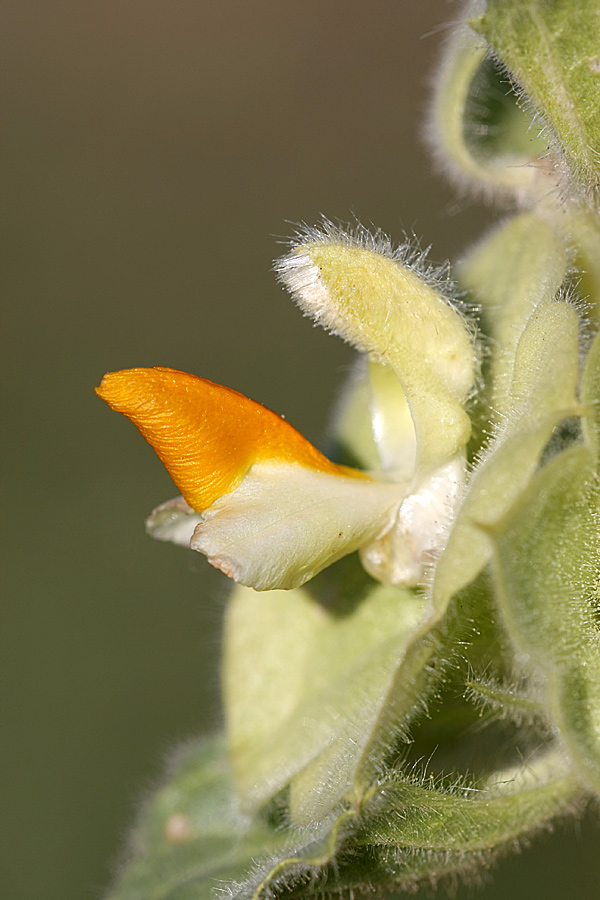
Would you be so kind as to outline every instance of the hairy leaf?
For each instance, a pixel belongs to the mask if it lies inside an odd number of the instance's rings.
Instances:
[[[300,590],[259,594],[238,587],[232,596],[227,616],[224,672],[227,720],[236,788],[245,807],[253,810],[296,776],[300,776],[293,788],[294,816],[299,822],[326,815],[339,799],[352,790],[357,773],[384,723],[390,728],[409,715],[415,705],[416,682],[432,648],[426,639],[415,647],[414,640],[427,616],[427,603],[411,590],[375,585],[363,575],[363,591],[356,584],[346,597],[338,595],[334,605],[327,605],[327,588],[333,585],[331,572]],[[332,574],[343,578],[343,566],[354,576],[360,572],[356,560],[349,560]]]
[[[600,141],[600,19],[596,0],[488,0],[484,15],[470,22],[471,26],[484,36],[548,126],[564,157],[573,180],[583,193],[595,193],[600,184],[600,164],[598,156]]]
[[[547,679],[549,712],[582,778],[596,790],[600,790],[600,632],[597,619],[597,593],[600,574],[600,540],[598,528],[598,486],[592,454],[587,446],[579,445],[559,455],[538,474],[513,510],[493,530],[495,552],[493,567],[500,605],[508,629],[520,652],[528,654]]]
[[[519,195],[533,191],[539,177],[537,168],[531,164],[543,154],[546,146],[532,127],[531,116],[519,106],[509,81],[502,69],[490,56],[484,42],[467,27],[458,28],[448,43],[436,83],[429,123],[429,133],[442,165],[450,167],[450,171],[460,184]]]
[[[472,476],[470,485],[436,569],[433,590],[434,602],[439,609],[444,609],[452,595],[468,584],[489,561],[492,550],[487,535],[479,526],[483,523],[489,526],[501,519],[516,501],[533,475],[545,446],[559,422],[577,408],[575,395],[578,376],[578,321],[574,309],[562,302],[551,302],[544,305],[533,314],[522,334],[515,351],[511,390],[511,410],[505,426],[496,436]]]
[[[487,785],[471,788],[439,789],[421,785],[393,782],[381,786],[377,803],[356,837],[359,842],[419,849],[443,850],[461,853],[497,848],[541,825],[565,809],[582,790],[576,778],[568,772],[565,761],[557,753],[550,753],[525,767],[496,773]]]
[[[582,378],[581,393],[581,400],[585,414],[583,418],[583,430],[587,443],[597,460],[600,453],[600,335],[597,335],[592,344],[587,357]]]
[[[555,297],[566,275],[567,262],[564,246],[556,232],[540,217],[527,213],[514,218],[493,232],[471,250],[458,267],[459,282],[472,294],[473,300],[482,306],[483,316],[493,342],[490,367],[492,412],[498,422],[510,412],[512,400],[512,381],[518,344],[528,321],[537,308]]]
[[[252,868],[254,858],[282,849],[290,840],[289,836],[275,830],[264,817],[249,825],[235,812],[224,743],[219,737],[186,748],[171,765],[167,780],[145,806],[132,836],[130,855],[116,884],[106,900],[209,900],[219,882],[244,878]]]

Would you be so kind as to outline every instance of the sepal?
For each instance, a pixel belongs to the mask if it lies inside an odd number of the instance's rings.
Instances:
[[[536,310],[556,296],[567,274],[567,258],[564,245],[556,231],[543,219],[532,213],[523,213],[500,226],[474,247],[458,265],[458,279],[461,286],[469,291],[473,302],[480,307],[485,330],[490,336],[492,343],[489,371],[489,400],[495,421],[502,424],[510,416],[513,404],[513,374],[520,340],[530,319]]]
[[[600,80],[598,76],[598,48],[600,44],[600,24],[596,0],[565,0],[549,3],[536,0],[488,0],[484,14],[471,20],[470,26],[483,36],[507,68],[514,82],[543,124],[547,126],[546,138],[553,148],[555,157],[563,162],[571,188],[589,201],[591,206],[596,203],[600,181],[598,150],[600,143]]]
[[[453,595],[469,584],[490,560],[492,549],[486,532],[480,526],[490,527],[504,517],[518,499],[535,473],[545,448],[555,429],[565,418],[579,414],[581,409],[577,400],[578,364],[578,319],[575,310],[565,302],[553,301],[542,304],[530,318],[517,344],[512,372],[510,406],[504,425],[496,433],[472,474],[447,542],[436,567],[432,588],[434,604],[442,611]]]
[[[389,893],[412,891],[421,884],[434,883],[449,875],[465,874],[484,861],[489,866],[494,851],[513,845],[521,836],[546,826],[566,808],[576,809],[580,802],[580,785],[561,765],[561,757],[554,752],[530,762],[525,769],[500,771],[477,789],[420,783],[395,772],[365,793],[354,807],[342,806],[322,824],[301,830],[289,826],[281,802],[270,805],[249,821],[239,817],[231,803],[228,770],[219,738],[188,747],[170,767],[168,779],[144,807],[132,836],[130,857],[106,900],[136,900],[168,896],[169,900],[213,900],[218,895],[234,900],[262,900],[270,896],[302,896],[310,900],[333,900],[342,895],[380,890]]]
[[[325,818],[344,795],[353,793],[361,785],[365,768],[379,763],[379,735],[406,726],[415,709],[416,694],[427,675],[425,667],[436,641],[421,637],[428,619],[428,603],[408,589],[374,585],[354,559],[349,557],[302,588],[286,593],[275,591],[258,595],[246,588],[236,588],[227,608],[223,673],[228,737],[237,794],[245,810],[255,810],[292,780],[292,818],[301,823]]]
[[[528,202],[532,195],[548,189],[546,173],[539,159],[546,153],[546,144],[539,135],[528,110],[521,108],[506,73],[491,55],[484,41],[465,24],[455,32],[447,44],[442,62],[435,81],[427,132],[431,145],[443,169],[447,170],[461,188],[482,190],[486,193]]]
[[[527,654],[547,683],[545,703],[550,718],[582,781],[595,791],[600,792],[600,645],[598,631],[597,589],[600,570],[600,541],[598,535],[598,514],[600,491],[594,456],[587,445],[577,445],[563,452],[543,468],[511,511],[488,532],[493,546],[493,569],[499,604],[505,624],[518,652]]]

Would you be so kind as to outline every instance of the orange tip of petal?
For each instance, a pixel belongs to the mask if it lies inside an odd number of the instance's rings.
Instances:
[[[187,503],[196,511],[206,510],[221,496],[235,490],[255,463],[271,461],[297,464],[322,472],[354,477],[364,477],[360,472],[332,463],[285,420],[267,408],[236,391],[199,377],[166,367],[128,369],[106,374],[96,392],[112,409],[128,417],[159,456]]]

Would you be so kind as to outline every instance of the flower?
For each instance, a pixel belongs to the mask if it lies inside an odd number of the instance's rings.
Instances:
[[[158,507],[146,523],[152,536],[186,545],[206,555],[209,562],[239,583],[261,590],[298,587],[340,557],[359,549],[367,571],[384,582],[410,584],[421,582],[428,561],[440,546],[464,477],[464,450],[471,426],[463,406],[473,383],[473,352],[471,335],[458,311],[447,301],[431,273],[423,275],[405,260],[406,251],[393,251],[388,242],[359,230],[347,235],[327,223],[321,231],[305,230],[277,266],[278,274],[305,312],[361,350],[371,361],[363,376],[370,394],[369,415],[380,462],[379,471],[365,472],[330,461],[280,416],[234,390],[171,368],[137,368],[106,374],[96,392],[112,409],[127,415],[158,454],[182,495]]]

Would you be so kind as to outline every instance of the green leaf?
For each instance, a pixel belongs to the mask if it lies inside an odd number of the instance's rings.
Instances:
[[[492,550],[487,533],[480,526],[484,524],[489,527],[502,518],[517,500],[534,474],[543,450],[559,422],[577,411],[576,393],[578,374],[578,320],[574,309],[564,302],[549,302],[538,309],[530,318],[515,350],[509,415],[505,425],[492,442],[472,476],[470,485],[436,569],[433,587],[433,598],[437,609],[444,610],[452,596],[472,581],[490,559]]]
[[[526,767],[497,772],[487,784],[473,788],[438,789],[427,786],[392,781],[378,788],[378,799],[372,810],[367,809],[365,822],[355,838],[359,842],[425,850],[448,851],[461,854],[498,848],[539,827],[565,809],[581,792],[581,787],[576,777],[568,771],[564,758],[553,751],[544,756],[530,761]]]
[[[491,401],[495,418],[501,421],[510,411],[512,400],[512,381],[518,344],[529,319],[536,309],[555,297],[566,275],[567,262],[563,243],[551,226],[534,214],[522,214],[510,220],[474,247],[458,267],[459,283],[471,293],[473,301],[480,304],[493,342],[490,366],[491,388]]]
[[[457,785],[449,788],[405,782],[400,778],[391,778],[375,788],[364,798],[358,822],[348,821],[346,837],[340,844],[333,860],[291,892],[292,896],[339,897],[340,893],[371,893],[375,890],[391,892],[412,891],[423,882],[435,883],[445,876],[466,874],[484,864],[487,868],[497,852],[517,848],[519,840],[547,827],[554,817],[578,809],[582,791],[578,778],[569,770],[562,752],[552,751],[528,761],[526,766],[500,771],[475,789]]]
[[[131,839],[131,855],[107,900],[209,900],[220,881],[244,878],[253,867],[254,858],[279,851],[290,841],[290,837],[275,829],[264,817],[247,826],[237,814],[233,803],[224,743],[219,737],[189,747],[181,753],[171,766],[167,781],[144,807]]]
[[[521,422],[538,421],[553,413],[576,408],[576,395],[579,372],[578,350],[579,322],[574,308],[565,302],[558,301],[549,303],[536,310],[529,320],[519,340],[516,348],[510,389],[511,401],[508,414]],[[512,430],[509,423],[508,430]]]
[[[600,791],[600,635],[597,616],[597,593],[600,574],[600,539],[598,531],[598,483],[593,456],[588,446],[578,445],[560,454],[539,473],[514,508],[493,530],[495,552],[493,569],[500,606],[507,628],[520,652],[528,654],[547,680],[549,713],[581,776],[595,791]]]
[[[227,722],[236,789],[246,810],[258,807],[297,776],[292,791],[293,819],[301,823],[324,817],[343,796],[363,787],[355,784],[363,767],[376,751],[381,734],[388,742],[392,728],[406,721],[414,709],[422,671],[431,654],[430,639],[415,640],[427,619],[428,603],[411,590],[372,584],[354,559],[348,559],[299,590],[258,593],[237,587],[230,601],[226,623],[224,681]],[[340,582],[348,577],[346,591]]]
[[[145,805],[132,838],[132,853],[107,900],[207,900],[224,894],[233,900],[256,900],[270,894],[310,897],[338,896],[341,890],[386,886],[397,889],[468,867],[472,851],[512,839],[544,823],[576,798],[577,786],[571,777],[546,764],[545,784],[541,784],[543,768],[540,759],[528,766],[525,773],[498,773],[499,786],[470,795],[460,787],[448,792],[391,779],[362,798],[363,803],[316,828],[303,832],[283,828],[284,819],[277,807],[247,823],[240,818],[233,805],[222,739],[217,738],[188,747],[172,765],[167,781]]]
[[[357,704],[355,698],[349,707],[350,716],[338,729],[335,740],[330,746],[324,747],[315,760],[294,778],[291,785],[290,802],[292,820],[301,824],[320,820],[329,813],[344,791],[348,799],[357,803],[380,769],[383,761],[396,741],[407,741],[409,725],[415,716],[422,713],[432,685],[439,677],[431,663],[436,653],[440,651],[444,635],[434,627],[435,619],[425,618],[419,629],[415,629],[406,641],[402,656],[383,647],[380,659],[372,662],[364,682],[365,690]],[[345,688],[349,700],[349,691],[362,689],[360,684],[352,683]]]
[[[561,209],[561,214],[567,214],[566,227],[569,240],[574,252],[573,265],[577,272],[576,289],[579,295],[587,305],[590,313],[597,323],[600,319],[600,222],[596,210],[591,210],[583,205],[571,202],[566,208]]]
[[[581,402],[585,413],[583,417],[583,428],[585,439],[597,460],[600,452],[600,333],[595,338],[588,353],[582,377],[581,394]]]
[[[187,748],[171,766],[167,781],[144,807],[132,837],[132,852],[107,900],[207,900],[224,895],[241,900],[257,898],[276,885],[281,892],[317,873],[333,860],[347,822],[355,818],[355,811],[348,811],[316,828],[304,832],[284,828],[285,816],[277,807],[249,822],[240,817],[236,810],[232,793],[224,743],[221,738],[214,738]]]
[[[485,13],[469,23],[475,30],[484,36],[548,126],[564,157],[573,180],[584,194],[595,193],[600,183],[600,22],[597,0],[488,0]]]
[[[499,65],[491,58],[481,39],[465,27],[458,30],[449,42],[436,80],[428,131],[443,165],[450,165],[450,172],[461,184],[466,183],[511,193],[531,192],[539,178],[538,168],[530,164],[543,154],[546,146],[532,126],[531,114],[520,108],[509,81]]]
[[[510,718],[516,723],[529,722],[533,720],[543,720],[546,714],[545,708],[542,702],[529,691],[516,686],[500,684],[492,679],[483,677],[477,679],[473,678],[466,682],[466,697],[480,708],[490,710],[503,717]]]

